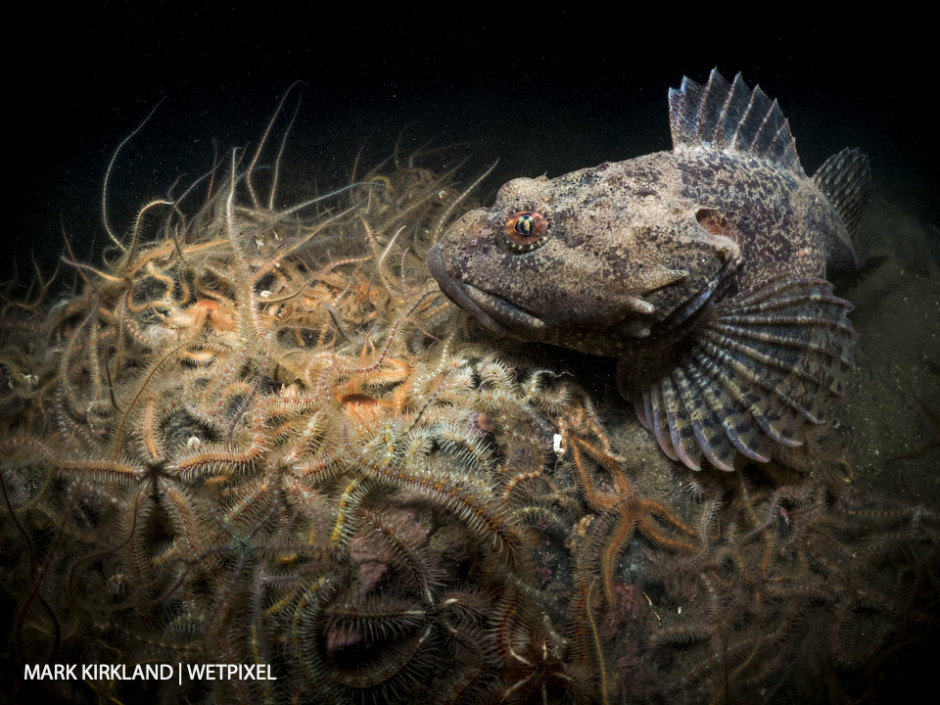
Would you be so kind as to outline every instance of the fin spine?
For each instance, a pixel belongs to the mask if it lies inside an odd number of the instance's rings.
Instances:
[[[868,157],[856,149],[845,148],[827,159],[812,177],[817,186],[827,197],[841,218],[851,237],[857,232],[864,208],[871,188],[872,178],[870,163]]]
[[[739,72],[731,84],[714,68],[705,87],[684,76],[679,89],[669,89],[670,121],[674,150],[703,148],[737,152],[767,159],[800,176],[804,176],[788,121],[784,116],[776,100],[770,100],[757,85],[752,91],[745,83]]]

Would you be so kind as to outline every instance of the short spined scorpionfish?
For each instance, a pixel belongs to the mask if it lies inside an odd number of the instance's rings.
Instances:
[[[668,94],[673,150],[572,172],[556,178],[518,178],[503,184],[492,207],[472,210],[452,225],[427,255],[427,265],[445,294],[495,335],[562,346],[594,355],[618,357],[617,387],[669,457],[700,470],[703,456],[713,467],[732,471],[737,455],[768,462],[774,444],[800,445],[806,425],[822,423],[851,366],[855,333],[847,317],[852,305],[835,295],[827,277],[858,265],[852,243],[871,180],[867,157],[847,149],[829,158],[810,179],[802,169],[788,124],[779,107],[758,88],[749,89],[739,74],[730,84],[715,70],[704,87],[687,78]]]

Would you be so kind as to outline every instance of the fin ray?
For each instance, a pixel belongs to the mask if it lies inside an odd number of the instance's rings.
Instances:
[[[831,284],[821,279],[787,279],[781,275],[715,305],[682,352],[665,367],[653,368],[651,373],[619,368],[618,383],[627,398],[635,399],[639,418],[652,430],[665,454],[693,469],[699,469],[702,458],[721,470],[732,470],[737,454],[766,463],[772,445],[800,446],[805,428],[825,421],[830,401],[842,394],[841,379],[853,365],[851,350],[856,335],[847,317],[852,305],[834,295]]]
[[[812,177],[817,186],[827,197],[837,211],[851,237],[857,232],[863,209],[868,197],[872,182],[871,166],[867,156],[856,149],[845,148],[836,154],[832,155],[823,163]]]
[[[706,148],[745,153],[770,160],[800,176],[804,175],[789,126],[776,100],[769,99],[759,87],[748,88],[739,72],[731,84],[714,68],[704,86],[684,76],[679,89],[669,89],[670,122],[674,149]]]

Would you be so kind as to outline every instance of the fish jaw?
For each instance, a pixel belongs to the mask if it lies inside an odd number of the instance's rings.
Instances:
[[[444,294],[453,302],[471,315],[490,332],[500,337],[509,337],[531,342],[540,341],[544,336],[546,327],[544,321],[502,298],[484,291],[459,279],[448,271],[439,244],[429,250],[426,260],[429,271],[436,280]]]
[[[544,342],[600,356],[615,357],[619,355],[626,340],[637,340],[648,337],[657,308],[641,296],[613,288],[606,290],[616,300],[619,313],[612,318],[608,316],[593,317],[587,312],[556,301],[545,313],[531,310],[500,294],[475,284],[473,267],[461,267],[468,254],[453,240],[445,240],[429,249],[426,261],[430,273],[437,281],[443,293],[453,302],[473,317],[485,328],[498,337],[515,339],[526,342]],[[583,311],[580,316],[574,314],[575,309]],[[511,271],[505,271],[505,277],[511,276]]]

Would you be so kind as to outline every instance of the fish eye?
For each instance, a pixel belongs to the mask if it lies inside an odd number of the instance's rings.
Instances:
[[[507,244],[513,252],[528,252],[541,246],[546,240],[545,234],[548,227],[548,221],[542,214],[535,211],[527,210],[513,213],[507,220],[504,227],[504,231],[507,237]]]

